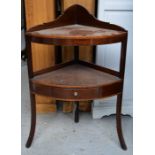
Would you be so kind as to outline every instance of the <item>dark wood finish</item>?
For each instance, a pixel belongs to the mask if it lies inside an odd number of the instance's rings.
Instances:
[[[98,0],[95,0],[95,16],[97,19],[98,15],[98,13],[97,15],[98,11]],[[93,46],[93,61],[91,62],[95,63],[96,61],[96,46]]]
[[[63,11],[69,7],[75,4],[79,4],[86,8],[89,12],[90,13],[94,15],[95,14],[95,10],[97,13],[96,7],[95,9],[96,5],[95,0],[62,0],[62,9]],[[93,56],[94,53],[93,50],[92,46],[80,46],[79,49],[79,59],[85,61],[92,62],[94,57]],[[67,46],[63,47],[63,60],[64,62],[70,60],[72,60],[74,56],[74,47],[65,47]],[[79,109],[82,111],[86,112],[90,112],[91,108],[91,106],[90,101],[84,101],[79,103]],[[72,102],[65,102],[65,104],[63,104],[63,112],[68,112],[64,109],[66,109],[71,112],[73,109]],[[66,105],[68,105],[68,109],[67,107]],[[69,109],[70,106],[70,111]]]
[[[60,68],[57,70],[46,73],[36,76],[33,78],[31,80],[33,86],[32,91],[36,93],[48,96],[52,96],[54,98],[61,100],[71,101],[86,100],[94,99],[98,98],[102,98],[106,96],[111,96],[118,93],[122,91],[122,80],[119,78],[110,74],[82,65],[78,64],[74,64],[70,65],[66,65],[65,67]],[[74,92],[78,92],[78,96],[74,96]],[[105,91],[108,90],[110,91]]]
[[[126,60],[126,56],[127,42],[127,34],[126,37],[122,42],[121,45],[121,52],[120,65],[119,70],[120,68],[119,73],[120,71],[120,76],[123,80],[124,79],[125,67]]]
[[[56,12],[56,16],[57,18],[60,14],[61,16],[61,0],[55,0],[55,4]]]
[[[103,44],[114,43],[122,41],[125,38],[126,34],[124,31],[120,31],[104,28],[97,27],[77,24],[72,24],[74,25],[69,25],[52,28],[43,30],[40,30],[32,32],[27,33],[28,36],[29,34],[32,38],[32,41],[35,42],[49,44],[64,45],[69,46],[73,45],[75,46],[84,45],[88,45]]]
[[[98,70],[108,73],[115,76],[120,77],[120,72],[117,72],[117,71],[101,66],[103,67],[96,65],[94,65],[94,64],[82,61],[79,61],[79,64],[81,64],[95,69]]]
[[[116,119],[117,131],[119,139],[122,149],[127,150],[127,147],[124,140],[122,129],[121,119],[121,115],[122,101],[122,93],[121,93],[117,95],[117,99],[116,114]]]
[[[76,62],[73,61],[68,62],[59,64],[58,64],[54,66],[40,70],[40,71],[33,72],[34,77],[35,76],[39,75],[50,72],[51,71],[52,71],[63,68],[63,67],[74,64]]]
[[[121,82],[116,82],[116,83],[103,86],[89,88],[65,88],[53,86],[49,86],[40,84],[37,84],[33,85],[33,93],[34,93],[47,96],[51,96],[56,99],[64,101],[85,101],[89,100],[100,99],[108,97],[115,95],[116,95],[122,91],[122,82],[120,81]],[[74,94],[76,91],[78,94],[76,97]]]
[[[88,13],[89,12],[79,5],[73,5],[64,12],[64,14],[54,21],[41,25],[35,27],[31,29],[27,32],[27,38],[28,66],[30,86],[31,98],[31,111],[32,115],[31,122],[31,129],[29,138],[26,146],[29,147],[33,139],[34,134],[36,114],[35,109],[35,100],[33,96],[34,94],[38,94],[52,97],[59,100],[68,101],[74,101],[76,105],[75,116],[75,122],[78,122],[79,118],[79,101],[84,101],[108,97],[110,96],[117,95],[117,108],[116,113],[117,131],[121,146],[124,150],[127,149],[123,136],[121,124],[121,111],[122,103],[123,83],[124,79],[125,65],[127,42],[127,31],[119,26],[110,24],[105,22],[101,22]],[[65,46],[66,45],[74,46],[74,59],[73,61],[57,65],[49,68],[43,69],[37,72],[33,72],[32,59],[31,42],[36,42],[44,44],[48,43]],[[116,71],[103,67],[79,60],[79,45],[86,45],[109,44],[116,42],[121,42],[120,70]]]
[[[79,61],[79,46],[75,46],[74,49],[74,61],[77,62]]]
[[[75,123],[78,123],[79,121],[79,102],[77,100],[75,103],[74,101],[75,107],[75,114],[74,119]]]
[[[96,87],[104,85],[113,84],[113,83],[122,81],[121,79],[117,77],[98,70],[94,69],[90,67],[84,66],[86,65],[77,64],[65,63],[71,65],[66,65],[63,67],[59,68],[47,73],[45,73],[41,75],[36,76],[33,78],[31,80],[33,84],[41,84],[49,86],[53,86],[65,88],[85,88]],[[63,65],[58,65],[61,66]]]
[[[58,64],[62,62],[62,47],[60,46],[55,46],[55,64]],[[61,16],[61,0],[55,0],[55,8],[56,8],[55,10],[56,14],[55,12],[56,19],[60,14]]]
[[[36,108],[35,97],[35,93],[34,95],[31,91],[30,95],[31,101],[31,126],[29,135],[26,145],[27,149],[28,148],[31,146],[33,139],[35,131],[36,123]]]
[[[27,33],[28,36],[30,36],[32,41],[35,42],[48,44],[63,45],[71,45],[69,46],[78,45],[90,45],[105,44],[119,42],[124,40],[126,36],[126,30],[118,26],[97,20],[96,18],[89,14],[89,12],[84,8],[79,5],[73,5],[68,9],[56,20],[52,22],[47,23],[31,28]]]
[[[30,98],[31,100],[31,126],[29,135],[26,145],[27,149],[28,148],[30,147],[33,140],[34,135],[35,131],[36,121],[36,107],[35,98],[35,94],[32,93],[32,85],[29,79]],[[28,70],[29,78],[33,78],[33,72],[32,57],[31,42],[31,41],[27,36],[26,41],[26,45],[27,49],[26,47],[28,58]]]
[[[58,64],[62,62],[62,50],[61,46],[55,46],[55,64]]]
[[[32,53],[31,42],[30,38],[27,36],[26,37],[26,47],[28,48],[26,48],[28,59],[27,63],[28,67],[28,72],[29,78],[32,78],[33,76],[33,62],[31,61],[33,61],[32,57]]]

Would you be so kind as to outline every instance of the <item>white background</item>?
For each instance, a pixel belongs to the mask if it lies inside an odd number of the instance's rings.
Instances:
[[[126,61],[125,76],[123,94],[123,106],[122,113],[124,114],[128,114],[132,115],[133,99],[133,4],[132,0],[99,0],[98,15],[98,19],[104,21],[121,26],[127,30],[128,32],[128,37],[127,52]],[[99,65],[104,66],[111,69],[119,71],[120,53],[121,48],[120,43],[114,43],[116,44],[103,45],[99,45],[97,48],[97,52],[96,63]],[[102,100],[97,100],[94,102],[93,109],[93,117],[96,118],[100,118],[105,115],[109,115],[115,113],[116,105],[116,97],[113,97]]]

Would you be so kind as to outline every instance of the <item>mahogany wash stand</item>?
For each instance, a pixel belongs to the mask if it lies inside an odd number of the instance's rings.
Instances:
[[[26,34],[26,39],[28,58],[28,64],[29,84],[30,88],[31,108],[31,127],[29,136],[25,147],[30,147],[34,137],[36,122],[36,111],[35,94],[49,96],[58,100],[67,101],[74,101],[75,105],[75,122],[79,122],[79,101],[99,99],[112,96],[117,95],[116,114],[116,121],[117,131],[119,139],[122,149],[126,150],[127,148],[123,136],[121,124],[121,114],[122,100],[123,86],[125,67],[126,52],[127,42],[127,31],[123,28],[119,26],[104,22],[98,20],[90,14],[86,9],[79,5],[74,5],[69,7],[65,12],[54,21],[40,25],[34,27],[28,30]],[[52,67],[43,69],[37,72],[33,72],[33,67],[31,45],[32,42],[44,44],[48,44],[66,46],[74,46],[74,60],[69,62],[58,64]],[[116,71],[90,63],[79,60],[79,46],[117,43],[119,42],[121,43],[121,47],[120,66],[119,71]]]

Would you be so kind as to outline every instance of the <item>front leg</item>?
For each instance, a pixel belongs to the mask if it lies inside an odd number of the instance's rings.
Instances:
[[[122,93],[121,93],[117,95],[117,104],[116,113],[116,117],[117,131],[120,143],[121,146],[123,150],[127,150],[127,147],[124,140],[122,129],[121,115],[122,101]]]

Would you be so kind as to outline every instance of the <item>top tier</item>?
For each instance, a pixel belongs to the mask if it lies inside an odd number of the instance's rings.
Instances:
[[[89,45],[106,44],[118,42],[120,42],[126,39],[127,37],[127,31],[123,28],[119,26],[104,22],[98,20],[90,14],[89,13],[85,8],[79,5],[74,5],[70,7],[61,15],[55,21],[36,26],[32,28],[27,31],[27,37],[30,37],[33,42],[44,43],[48,44],[61,45],[65,45],[69,46],[74,45]]]

